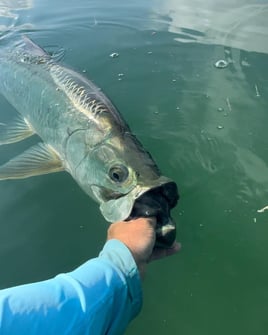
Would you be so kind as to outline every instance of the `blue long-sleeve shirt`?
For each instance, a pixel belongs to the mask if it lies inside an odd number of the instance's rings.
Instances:
[[[51,279],[45,281],[18,286],[6,289],[0,291],[0,335],[80,335],[102,335],[118,335],[122,334],[131,320],[139,313],[142,303],[142,295],[141,282],[136,264],[128,248],[118,240],[109,240],[98,257],[90,260],[71,272],[58,275]]]

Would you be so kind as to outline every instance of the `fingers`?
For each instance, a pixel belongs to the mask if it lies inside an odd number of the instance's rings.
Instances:
[[[154,217],[150,217],[146,219],[149,224],[150,224],[153,229],[157,228],[156,227],[156,218]]]
[[[149,218],[139,218],[127,221],[123,221],[114,223],[110,225],[107,235],[107,239],[115,239],[119,240],[125,244],[131,252],[137,265],[141,274],[145,272],[146,264],[154,260],[160,259],[174,254],[180,250],[181,246],[179,243],[174,243],[172,248],[155,248],[156,232],[156,219],[153,217]]]
[[[181,244],[177,242],[175,242],[173,246],[170,248],[155,248],[152,253],[151,258],[150,256],[149,262],[163,258],[169,256],[173,255],[179,252],[181,248]]]
[[[149,217],[145,218],[141,217],[141,218],[134,219],[129,221],[125,221],[128,223],[133,223],[141,225],[148,226],[148,225],[154,229],[155,229],[156,225],[156,218],[154,217]]]

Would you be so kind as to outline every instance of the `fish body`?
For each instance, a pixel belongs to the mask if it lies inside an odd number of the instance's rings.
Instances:
[[[171,179],[162,176],[156,164],[149,153],[143,148],[113,104],[101,90],[90,81],[71,69],[61,65],[54,61],[52,57],[28,38],[24,36],[12,41],[0,40],[0,91],[19,113],[17,118],[9,124],[0,126],[0,144],[7,144],[19,141],[34,134],[40,136],[41,142],[0,167],[0,179],[9,179],[22,178],[65,170],[70,173],[84,191],[100,204],[100,209],[105,219],[110,222],[125,220],[132,217],[155,215],[155,207],[165,207],[165,220],[161,219],[158,224],[161,232],[161,226],[170,225],[170,209],[176,205],[178,197],[177,186]],[[143,207],[141,199],[151,190],[156,190],[151,196],[156,200]],[[162,206],[164,200],[167,206]],[[172,233],[174,238],[175,227]]]

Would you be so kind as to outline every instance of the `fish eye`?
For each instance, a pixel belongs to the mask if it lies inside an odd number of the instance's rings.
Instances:
[[[112,166],[109,171],[109,176],[111,180],[117,183],[121,183],[125,181],[128,177],[129,173],[127,167],[123,166],[125,165],[118,164],[113,166]]]

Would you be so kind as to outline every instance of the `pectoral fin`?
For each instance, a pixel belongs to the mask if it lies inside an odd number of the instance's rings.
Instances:
[[[29,123],[20,115],[13,120],[8,124],[4,124],[2,122],[0,125],[0,145],[12,143],[20,141],[31,136],[35,133],[33,129]]]
[[[62,162],[59,156],[50,146],[43,143],[38,143],[38,144],[30,148],[18,156],[12,159],[5,164],[0,167],[0,180],[9,179],[20,179],[45,174],[56,172],[64,170]]]

